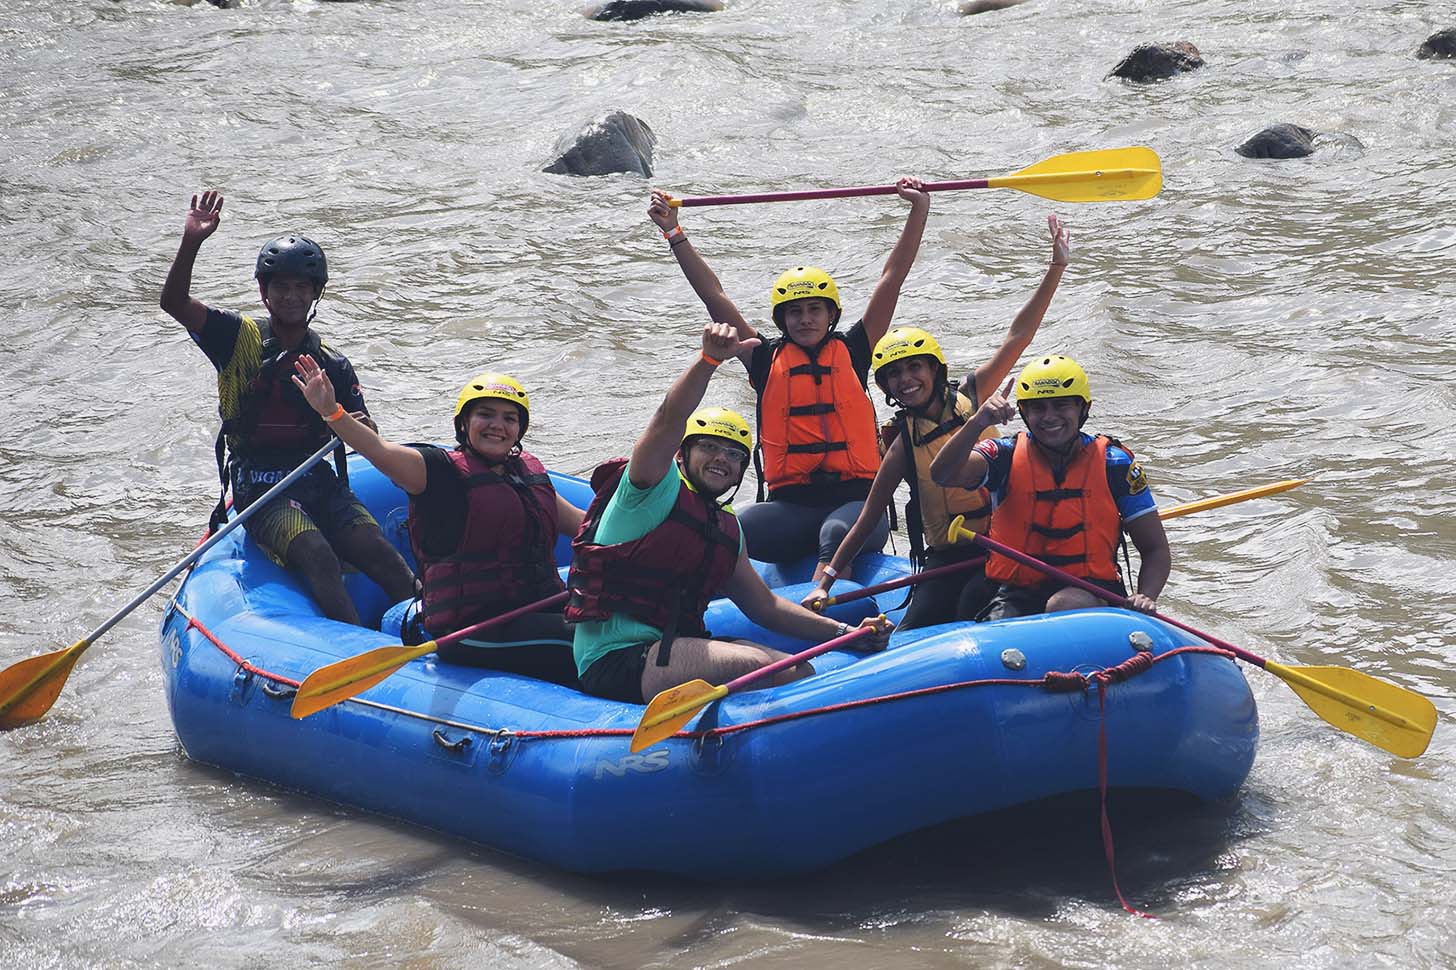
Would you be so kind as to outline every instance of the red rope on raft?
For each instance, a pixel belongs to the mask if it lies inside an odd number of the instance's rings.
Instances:
[[[1206,654],[1236,659],[1231,652],[1211,646],[1187,645],[1156,655],[1141,651],[1121,663],[1089,675],[1073,672],[1048,672],[1038,680],[991,678],[955,683],[844,702],[702,731],[676,733],[672,738],[699,739],[724,736],[756,728],[874,705],[982,686],[1034,687],[1061,693],[1081,692],[1096,684],[1099,710],[1098,775],[1100,822],[1104,852],[1117,899],[1127,913],[1152,920],[1155,916],[1128,905],[1117,878],[1113,837],[1107,810],[1108,766],[1106,731],[1106,693],[1109,685],[1126,681],[1149,670],[1154,664],[1184,653]],[[524,740],[579,739],[632,736],[634,728],[519,731],[479,728],[480,733],[512,736]],[[237,654],[195,618],[174,602],[173,606],[188,620],[187,629],[195,629],[242,669],[260,677],[295,688],[300,687],[300,682],[258,667]],[[427,715],[390,708],[399,713],[435,720]]]

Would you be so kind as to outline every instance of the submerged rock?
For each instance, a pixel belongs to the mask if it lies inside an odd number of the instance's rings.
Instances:
[[[1305,157],[1314,153],[1315,131],[1297,125],[1280,123],[1265,128],[1235,148],[1236,153],[1247,158],[1280,159]]]
[[[607,2],[590,5],[585,11],[587,18],[598,21],[633,21],[658,14],[680,12],[715,12],[723,10],[723,3],[719,0],[607,0]]]
[[[1447,59],[1456,58],[1456,28],[1446,28],[1433,34],[1424,41],[1416,53],[1416,57],[1423,59]]]
[[[645,177],[651,175],[656,137],[648,125],[635,117],[620,111],[614,111],[589,122],[574,134],[564,135],[555,146],[556,159],[542,170],[548,173],[583,176],[617,173],[634,173]]]
[[[1026,0],[962,0],[958,7],[958,12],[963,15],[971,15],[1008,8],[1026,2]]]
[[[1122,78],[1138,83],[1147,83],[1172,77],[1204,66],[1205,62],[1196,46],[1186,40],[1139,45],[1114,67],[1108,76]]]

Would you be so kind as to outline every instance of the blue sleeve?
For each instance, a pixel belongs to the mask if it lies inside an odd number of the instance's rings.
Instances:
[[[1011,468],[1012,456],[1016,441],[1015,437],[986,438],[976,444],[973,450],[987,460],[988,468],[985,480],[969,488],[985,487],[991,491],[994,503],[999,503],[1003,499]]]
[[[1140,464],[1124,449],[1109,445],[1106,455],[1107,477],[1110,490],[1117,505],[1124,524],[1145,514],[1156,511],[1156,503]]]

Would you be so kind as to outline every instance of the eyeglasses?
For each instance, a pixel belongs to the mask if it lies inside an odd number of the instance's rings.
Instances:
[[[739,446],[729,443],[721,443],[701,438],[693,443],[693,447],[701,449],[709,454],[740,465],[746,464],[749,457],[748,453]]]

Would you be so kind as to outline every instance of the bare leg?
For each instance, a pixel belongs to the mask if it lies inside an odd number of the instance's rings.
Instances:
[[[1107,605],[1104,601],[1077,587],[1064,587],[1049,597],[1045,609],[1046,613],[1094,608]]]
[[[670,661],[666,668],[657,664],[660,641],[648,651],[642,678],[642,696],[649,700],[661,691],[695,679],[703,679],[715,687],[787,656],[781,652],[755,644],[693,638],[677,638],[672,643],[669,655]],[[756,689],[788,683],[812,675],[814,671],[811,665],[805,662],[756,682],[745,689]]]
[[[339,622],[358,625],[357,611],[344,586],[339,561],[328,541],[315,529],[297,535],[289,544],[286,557],[289,570],[302,578],[310,589],[313,597],[326,616]]]
[[[415,576],[401,555],[385,538],[377,525],[370,523],[352,525],[339,531],[334,540],[341,558],[351,563],[382,588],[392,603],[415,596]]]

